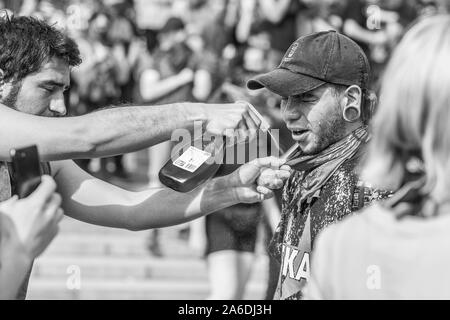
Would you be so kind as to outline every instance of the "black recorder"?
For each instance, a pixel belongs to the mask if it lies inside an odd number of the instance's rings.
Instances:
[[[37,146],[33,145],[34,146],[10,150],[11,159],[12,159],[13,176],[16,186],[15,194],[17,194],[21,199],[30,195],[38,186],[41,182],[41,173],[39,157]]]

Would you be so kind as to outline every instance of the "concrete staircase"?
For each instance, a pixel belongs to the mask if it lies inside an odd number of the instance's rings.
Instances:
[[[35,261],[27,299],[158,299],[162,300],[179,299],[205,299],[208,294],[208,282],[205,260],[195,257],[184,240],[180,239],[176,228],[161,229],[160,240],[164,257],[152,257],[144,246],[149,232],[135,232],[94,226],[79,222],[70,218],[65,218],[61,225],[60,233],[43,255]],[[256,257],[251,279],[245,297],[247,299],[262,299],[266,286],[268,257],[260,250]]]

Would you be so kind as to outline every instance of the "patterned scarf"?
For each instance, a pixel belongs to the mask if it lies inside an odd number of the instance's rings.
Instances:
[[[369,135],[367,126],[361,126],[350,134],[339,141],[331,145],[316,155],[302,155],[300,148],[290,156],[286,164],[298,171],[307,172],[301,182],[301,188],[302,193],[300,199],[300,204],[304,200],[313,195],[319,190],[345,161],[354,157],[361,150],[360,146],[367,143],[369,139]]]

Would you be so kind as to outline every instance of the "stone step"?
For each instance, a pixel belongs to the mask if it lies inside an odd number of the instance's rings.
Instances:
[[[150,254],[147,248],[147,239],[144,237],[125,237],[113,235],[83,235],[68,234],[61,235],[52,242],[45,252],[45,256],[77,255],[86,256],[120,256],[143,257],[149,256]],[[162,252],[165,256],[176,257],[193,257],[193,253],[186,242],[178,239],[168,239],[162,236],[159,241]]]
[[[127,236],[134,236],[139,235],[144,236],[150,232],[148,230],[140,231],[131,231],[124,229],[100,226],[91,224],[84,222],[65,216],[63,220],[60,223],[60,234],[64,234],[72,232],[78,234],[102,234],[111,234]],[[172,233],[174,234],[180,229],[187,226],[186,224],[182,225],[178,225],[164,228],[164,233]]]
[[[207,268],[205,260],[192,258],[183,258],[125,257],[97,257],[75,256],[45,256],[35,261],[33,269],[33,279],[42,279],[67,278],[73,273],[72,268],[77,268],[80,272],[81,279],[101,278],[110,279],[132,279],[136,280],[159,279],[176,279],[180,281],[193,280],[207,280]],[[267,277],[267,268],[268,260],[267,256],[256,256],[253,265],[252,275],[254,280],[264,282]]]
[[[148,231],[142,232],[133,232],[121,230],[117,230],[113,232],[84,232],[62,230],[49,246],[45,252],[45,256],[77,255],[88,256],[117,256],[146,257],[150,255],[147,247],[148,239],[150,234]],[[159,235],[159,241],[162,252],[164,256],[177,257],[193,257],[194,253],[188,245],[187,241],[179,238],[178,234],[178,230],[169,228],[160,230]],[[263,244],[258,241],[257,252],[261,253],[265,251]],[[86,225],[87,229],[98,228],[98,227]]]
[[[182,300],[205,299],[208,294],[208,283],[205,281],[172,281],[156,279],[143,281],[141,280],[132,280],[96,279],[82,280],[80,290],[69,290],[64,279],[47,279],[43,280],[33,280],[30,284],[27,299],[33,300],[38,299],[46,300],[49,299],[80,299],[85,300],[100,299],[104,300],[113,299],[127,299],[168,300]],[[248,284],[244,299],[251,299],[260,300],[264,298],[265,283],[257,282],[254,281]]]
[[[75,234],[71,234],[60,234],[50,245],[45,252],[45,256],[71,255],[69,254],[86,256],[95,255],[104,255],[109,256],[113,255],[140,256],[148,256],[148,252],[146,248],[146,241],[145,237],[137,236],[121,236],[104,234],[100,235],[89,234],[81,235]],[[173,243],[171,245],[173,248]]]

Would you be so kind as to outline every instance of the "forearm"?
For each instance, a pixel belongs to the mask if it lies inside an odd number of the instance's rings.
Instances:
[[[185,223],[195,219],[238,203],[237,198],[234,193],[234,189],[227,186],[227,181],[225,177],[221,177],[212,180],[202,187],[189,193],[179,193],[169,189],[165,189],[159,192],[150,198],[148,202],[134,208],[129,214],[129,223],[128,228],[132,230],[143,230],[153,228],[160,228]]]
[[[378,31],[369,31],[363,28],[355,21],[351,19],[346,21],[345,21],[343,29],[344,33],[355,40],[361,42],[368,44],[377,44],[378,42],[376,38]]]
[[[172,131],[178,128],[192,129],[194,121],[206,121],[203,104],[183,103],[169,105],[122,107],[107,109],[77,117],[57,118],[39,117],[18,112],[0,105],[0,135],[5,138],[0,141],[0,160],[10,160],[9,149],[37,144],[41,158],[44,161],[107,156],[135,151],[169,139]]]
[[[272,157],[253,160],[227,176],[217,177],[188,193],[180,193],[167,188],[150,189],[139,192],[131,192],[101,180],[94,178],[82,170],[71,161],[60,161],[52,164],[55,180],[58,187],[57,191],[61,195],[64,212],[73,218],[89,223],[104,226],[136,230],[165,227],[187,222],[204,215],[240,203],[251,203],[260,202],[272,196],[270,189],[280,188],[283,182],[290,174],[287,168],[272,171],[271,175],[266,173],[266,178],[270,176],[276,176],[278,181],[267,183],[262,180],[257,182],[263,168],[275,167],[279,168],[281,161]]]
[[[240,12],[240,18],[236,27],[236,37],[239,42],[246,42],[250,35],[250,31],[252,23],[254,19],[254,9],[256,4],[256,0],[249,0],[241,2]]]
[[[0,263],[0,300],[11,300],[16,298],[18,291],[24,280],[26,275],[28,272],[31,265],[31,260],[19,250],[9,248],[10,243],[6,244],[5,243],[1,246]]]
[[[180,74],[161,80],[150,85],[144,86],[141,87],[141,95],[144,100],[153,101],[161,98],[165,96],[179,88],[193,81],[192,75],[182,74]]]
[[[155,106],[134,106],[113,108],[103,110],[86,115],[84,120],[85,126],[85,140],[89,141],[94,147],[91,153],[97,156],[103,156],[131,152],[152,146],[163,141],[169,140],[173,131],[182,128],[192,130],[195,121],[206,121],[207,117],[202,104],[190,103],[178,103],[174,104]]]
[[[207,214],[238,203],[237,199],[232,188],[228,187],[226,177],[221,177],[210,181],[202,187],[187,193],[181,193],[165,188],[151,189],[139,192],[130,192],[111,185],[103,192],[94,192],[90,183],[100,183],[94,181],[88,182],[72,195],[70,200],[63,198],[65,212],[71,217],[85,222],[103,226],[127,229],[136,231],[148,229],[165,227],[184,223]],[[93,192],[97,196],[92,196]]]
[[[84,131],[85,123],[74,118],[65,119],[61,118],[56,119],[45,117],[40,117],[19,112],[0,104],[0,136],[4,137],[0,141],[0,160],[5,161],[10,160],[10,149],[14,148],[18,148],[35,144],[37,145],[42,159],[44,160],[69,158],[76,155],[84,155],[89,154],[94,145],[85,138]]]

